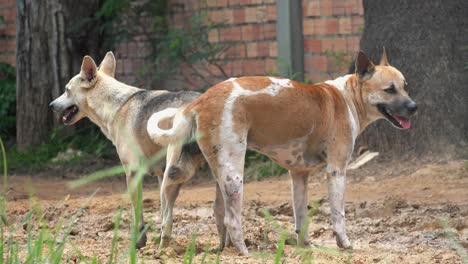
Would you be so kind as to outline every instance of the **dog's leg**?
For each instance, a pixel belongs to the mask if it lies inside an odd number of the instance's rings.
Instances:
[[[134,223],[136,222],[136,206],[138,197],[137,196],[137,191],[136,191],[131,194],[132,208],[132,212]],[[146,233],[147,232],[143,233],[141,238],[137,241],[136,246],[137,249],[144,247],[146,245],[147,239]],[[145,229],[145,225],[142,208],[141,207],[139,222],[139,232],[140,232]],[[127,187],[128,189],[130,185],[133,178],[133,173],[130,171],[126,171],[126,177]]]
[[[170,242],[171,238],[173,223],[173,209],[175,201],[178,196],[182,184],[175,183],[177,184],[171,184],[165,185],[164,189],[164,193],[166,201],[166,205],[164,213],[164,216],[162,220],[160,248],[163,248],[168,246]]]
[[[225,239],[226,245],[229,241],[229,237],[235,247],[244,255],[248,255],[248,251],[244,241],[242,227],[242,216],[241,216],[243,196],[243,179],[244,163],[246,148],[246,139],[243,138],[239,140],[235,140],[235,144],[229,144],[229,142],[223,142],[223,145],[220,150],[220,161],[218,165],[218,170],[219,174],[218,179],[218,184],[224,199],[225,211],[224,223],[228,232]]]
[[[178,160],[182,152],[182,144],[170,144],[167,149],[166,162],[166,167],[163,178],[160,190],[162,219],[161,217],[161,235],[160,248],[168,247],[171,237],[173,221],[173,208],[176,199],[179,193],[182,183],[173,180],[171,175],[174,173],[173,169],[177,163]]]
[[[293,197],[293,209],[295,221],[295,229],[297,236],[297,242],[299,246],[309,245],[308,232],[308,225],[303,226],[307,220],[307,206],[308,202],[307,187],[309,172],[307,171],[297,172],[289,171],[291,178],[291,186]]]
[[[224,223],[225,211],[224,201],[221,190],[218,184],[216,184],[216,197],[215,201],[213,205],[214,215],[215,215],[217,228],[220,242],[219,243],[219,248],[221,251],[224,247],[228,247],[232,245],[232,243],[230,239],[229,234],[226,229],[226,227]]]
[[[346,148],[353,145],[345,141],[341,142],[337,140],[335,144],[328,146],[327,175],[328,180],[329,200],[331,211],[333,228],[336,238],[337,245],[341,248],[347,249],[352,247],[346,233],[345,222],[345,214],[344,199],[346,184],[346,166],[347,160],[352,151],[352,148]]]

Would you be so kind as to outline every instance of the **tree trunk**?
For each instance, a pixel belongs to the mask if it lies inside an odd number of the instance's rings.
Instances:
[[[402,72],[409,84],[408,88],[410,96],[418,103],[418,112],[413,121],[413,128],[403,131],[398,131],[385,121],[376,122],[362,135],[361,140],[371,148],[385,153],[404,154],[431,154],[450,158],[454,154],[466,154],[468,143],[468,83],[466,65],[468,61],[467,53],[468,19],[468,0],[429,0],[425,1],[403,0],[363,0],[365,27],[360,46],[375,62],[379,62],[383,45],[386,48],[390,63]]]
[[[48,105],[51,101],[62,93],[66,84],[73,74],[77,74],[80,64],[83,55],[96,53],[100,49],[98,34],[92,36],[93,31],[84,26],[77,30],[76,24],[87,18],[93,17],[98,8],[98,1],[46,0],[42,1],[30,0],[17,0],[17,7],[17,126],[17,138],[18,148],[22,150],[38,145],[48,138],[51,130],[58,122]]]

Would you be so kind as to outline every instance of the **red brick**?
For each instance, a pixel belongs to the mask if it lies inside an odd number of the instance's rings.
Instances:
[[[233,12],[233,19],[234,23],[239,24],[244,23],[245,21],[245,14],[244,9],[234,9]]]
[[[327,50],[335,52],[346,52],[347,48],[347,42],[345,38],[341,37],[339,38],[326,38],[322,39],[322,52],[326,52]]]
[[[321,56],[309,56],[305,57],[305,64],[306,68],[310,71],[322,72],[326,72],[327,68],[327,58],[323,55],[319,55]]]
[[[351,18],[351,24],[352,30],[351,28],[352,33],[362,33],[361,31],[364,25],[364,18],[360,16],[355,16]]]
[[[243,41],[247,41],[254,40],[255,36],[254,37],[253,25],[245,25],[247,26],[242,26],[242,39]]]
[[[323,73],[318,73],[314,71],[310,71],[312,72],[306,72],[305,76],[306,80],[310,81],[313,83],[319,83],[330,79],[328,75],[329,74]]]
[[[303,12],[303,16],[320,16],[320,1],[318,0],[307,0],[304,7]]]
[[[253,35],[255,40],[259,40],[264,39],[263,25],[259,24],[255,24],[257,25],[253,25]]]
[[[337,34],[338,32],[339,27],[338,24],[338,19],[336,18],[329,18],[331,19],[326,19],[326,26],[327,34]]]
[[[264,68],[265,64],[263,60],[245,60],[242,62],[243,74],[244,75],[263,75],[265,74],[265,70]]]
[[[231,71],[230,75],[233,76],[241,76],[242,74],[242,61],[240,60],[236,60],[228,63],[231,65]]]
[[[14,40],[8,40],[6,43],[6,51],[11,52],[16,52],[16,41]]]
[[[269,43],[267,42],[259,42],[257,46],[257,48],[258,52],[257,52],[259,57],[265,57],[269,55]]]
[[[321,51],[322,44],[322,40],[317,38],[306,38],[304,41],[304,48],[305,52],[316,53],[320,53]]]
[[[261,4],[263,0],[250,0],[249,3],[249,4],[256,5]]]
[[[247,43],[246,50],[247,48],[247,57],[251,58],[259,56],[258,55],[258,47],[257,42],[250,42],[252,43]]]
[[[228,3],[229,6],[237,6],[241,5],[241,0],[229,0]]]
[[[332,15],[336,15],[341,16],[339,15],[344,15],[346,14],[345,9],[345,0],[332,0]]]
[[[332,1],[330,0],[321,0],[320,3],[320,15],[323,16],[328,16],[332,15]]]
[[[229,47],[225,54],[227,58],[241,58],[246,56],[245,44],[241,43],[240,44],[236,44]]]
[[[277,42],[275,41],[271,41],[269,47],[269,56],[272,57],[277,57],[278,55],[278,49]]]
[[[210,0],[206,1],[208,7],[222,7],[227,6],[227,0]]]
[[[268,40],[271,39],[276,39],[276,24],[270,23],[272,24],[265,24],[263,25],[264,35],[264,39]]]
[[[314,22],[314,30],[315,34],[317,34],[324,35],[328,33],[327,30],[326,23],[328,19],[316,19]]]
[[[257,8],[255,7],[248,7],[246,8],[245,9],[245,22],[249,23],[256,22],[260,19],[257,18]]]
[[[354,36],[352,37],[347,37],[346,42],[347,40],[347,52],[352,53],[358,52],[360,48],[360,38],[358,37],[354,37]]]
[[[8,9],[8,11],[4,17],[4,19],[5,21],[15,23],[16,19],[16,11],[13,7],[12,9]]]
[[[276,21],[277,19],[277,14],[276,5],[271,5],[267,7],[267,20],[270,21]]]
[[[241,38],[241,28],[239,27],[230,27],[228,28],[221,28],[220,31],[220,35],[219,37],[220,41],[233,41],[240,40]]]
[[[309,19],[305,18],[303,22],[303,34],[306,35],[314,35],[315,33],[314,29],[315,19]]]
[[[278,71],[277,60],[275,59],[269,58],[265,60],[265,73],[268,75],[274,75],[274,76],[278,75]]]
[[[344,18],[339,18],[339,33],[343,34],[347,34],[351,33],[351,18],[349,17],[342,17]]]

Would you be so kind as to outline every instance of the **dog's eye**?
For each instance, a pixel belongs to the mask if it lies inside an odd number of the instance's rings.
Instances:
[[[385,92],[389,94],[396,94],[397,92],[397,91],[394,85],[393,84],[388,88],[384,89]]]

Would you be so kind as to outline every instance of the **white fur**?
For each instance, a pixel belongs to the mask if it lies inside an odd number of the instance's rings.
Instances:
[[[325,81],[326,84],[329,84],[334,86],[339,89],[337,90],[344,91],[345,89],[345,85],[347,81],[352,75],[353,74],[349,74],[344,76],[336,78],[337,79]]]
[[[177,118],[177,120],[174,118],[174,122],[172,128],[166,130],[159,128],[159,123],[163,120],[170,118],[173,118],[181,110],[178,108],[168,108],[156,113],[155,113],[148,119],[147,126],[147,131],[151,139],[156,143],[162,145],[167,145],[174,142],[178,140],[180,136],[178,132],[184,130],[181,126],[185,127],[188,123],[185,118]]]
[[[353,74],[350,74],[337,78],[333,80],[329,80],[324,83],[331,85],[335,86],[346,98],[345,92],[346,92],[345,88],[348,80],[352,75]],[[358,135],[359,131],[359,125],[357,121],[357,119],[354,115],[350,107],[347,102],[348,113],[349,115],[349,119],[353,141],[353,149],[354,147],[354,142],[356,139]]]

